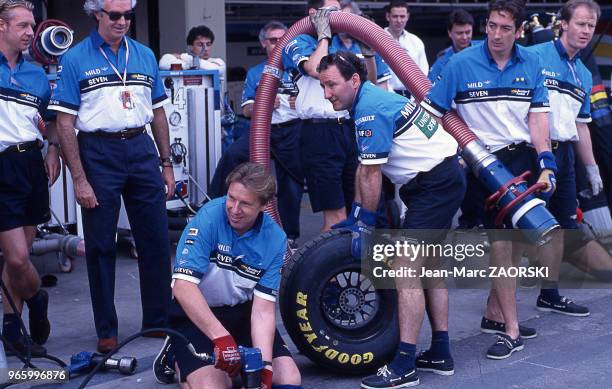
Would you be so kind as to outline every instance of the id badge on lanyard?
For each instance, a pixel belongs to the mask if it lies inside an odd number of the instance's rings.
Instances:
[[[121,103],[123,109],[128,110],[134,109],[135,106],[132,97],[132,92],[128,88],[126,84],[127,78],[127,72],[129,57],[129,46],[126,38],[124,36],[124,40],[126,47],[125,65],[123,75],[122,75],[109,59],[102,47],[98,47],[101,53],[109,64],[123,85],[119,91],[119,100]]]

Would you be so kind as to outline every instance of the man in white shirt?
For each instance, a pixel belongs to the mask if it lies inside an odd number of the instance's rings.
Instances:
[[[429,65],[426,57],[424,45],[421,39],[405,30],[406,25],[409,19],[410,15],[407,3],[403,0],[397,1],[394,0],[389,3],[386,14],[386,18],[389,24],[385,29],[393,38],[397,40],[401,46],[422,71],[426,76],[428,73]],[[390,89],[397,93],[409,97],[409,92],[392,70],[392,76],[388,83]]]

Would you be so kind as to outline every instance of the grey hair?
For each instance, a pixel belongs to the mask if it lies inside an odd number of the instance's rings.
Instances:
[[[358,5],[356,1],[350,0],[340,0],[341,9],[342,8],[349,6],[351,7],[351,13],[362,16],[363,13]]]
[[[83,8],[87,15],[90,16],[94,16],[95,13],[102,10],[104,5],[105,0],[86,0],[84,3]],[[137,0],[131,0],[131,4],[132,8],[136,7]],[[111,2],[114,0],[110,0]]]
[[[274,30],[278,29],[280,30],[287,31],[287,26],[282,23],[278,21],[269,21],[261,28],[259,34],[259,38],[260,42],[264,42],[266,38],[267,31],[270,30]]]

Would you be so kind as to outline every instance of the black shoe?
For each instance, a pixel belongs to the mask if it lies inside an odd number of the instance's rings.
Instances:
[[[50,325],[47,314],[49,298],[48,294],[45,290],[41,289],[37,292],[41,295],[39,297],[42,301],[41,309],[29,309],[29,326],[31,339],[40,345],[44,344],[48,340],[50,333]]]
[[[6,356],[16,356],[15,351],[25,358],[27,355],[27,348],[25,339],[22,335],[18,340],[14,342],[10,342],[4,345]],[[32,357],[39,357],[46,356],[47,352],[46,348],[34,342],[30,338],[30,349]],[[13,348],[9,347],[12,346]]]
[[[555,301],[551,301],[546,299],[540,295],[537,301],[537,309],[541,311],[546,311],[559,313],[571,316],[577,316],[582,317],[590,315],[590,311],[587,307],[579,305],[575,303],[570,299],[566,297],[561,297]]]
[[[509,335],[503,334],[497,336],[497,342],[490,347],[487,352],[487,357],[493,359],[504,359],[510,357],[514,352],[522,350],[524,346],[523,342],[520,336],[516,339],[512,339]]]
[[[173,345],[169,336],[167,336],[161,349],[155,359],[153,365],[153,373],[157,382],[161,384],[172,384],[174,381],[175,372],[174,367],[174,356]]]
[[[481,332],[485,333],[498,334],[505,334],[505,324],[503,323],[488,319],[483,316],[480,327]],[[521,338],[526,339],[531,339],[537,337],[537,332],[535,328],[528,327],[519,325],[519,331]]]
[[[377,375],[365,377],[362,381],[361,388],[370,389],[384,389],[389,388],[391,389],[415,386],[419,384],[419,378],[416,369],[412,369],[400,375],[395,373],[389,369],[388,364],[378,369]]]
[[[418,355],[416,359],[416,366],[417,370],[430,372],[441,375],[449,376],[454,374],[454,362],[452,357],[444,358],[433,358],[429,356],[429,350]]]

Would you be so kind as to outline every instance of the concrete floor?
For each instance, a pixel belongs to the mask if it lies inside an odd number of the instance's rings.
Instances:
[[[487,290],[450,290],[450,333],[456,372],[451,378],[424,373],[420,374],[422,387],[441,388],[612,388],[612,289],[607,289],[587,289],[563,291],[575,300],[591,307],[592,315],[586,318],[575,318],[553,314],[543,314],[535,310],[537,289],[520,289],[517,296],[521,321],[538,328],[539,336],[532,340],[526,340],[526,349],[503,361],[492,361],[485,357],[486,348],[494,342],[493,336],[479,333],[479,326]],[[53,273],[59,278],[57,286],[47,289],[50,295],[50,318],[52,325],[52,334],[46,345],[48,352],[68,362],[72,353],[94,350],[96,343],[84,260],[77,260],[73,273],[60,273],[54,258],[36,259],[37,266],[42,274]],[[170,388],[178,385],[163,386],[156,383],[151,372],[152,362],[162,344],[162,340],[140,338],[124,347],[117,355],[138,357],[138,372],[131,376],[122,376],[116,373],[104,373],[97,375],[88,387],[95,388]],[[119,333],[121,340],[140,329],[141,312],[136,261],[127,257],[128,250],[124,247],[117,262],[116,303],[119,319]],[[298,352],[282,327],[281,332],[289,343],[303,377],[303,388],[330,389],[358,388],[360,377],[343,376],[323,371]],[[321,223],[320,217],[312,214],[305,204],[302,217],[302,242],[316,235]],[[418,344],[421,349],[428,346],[429,329],[425,324]],[[38,387],[77,388],[81,380],[77,378],[64,385],[39,385]],[[21,367],[16,358],[9,358],[9,366],[15,368]],[[53,366],[40,360],[34,360],[38,366]],[[32,387],[33,383],[12,386],[21,388]]]

